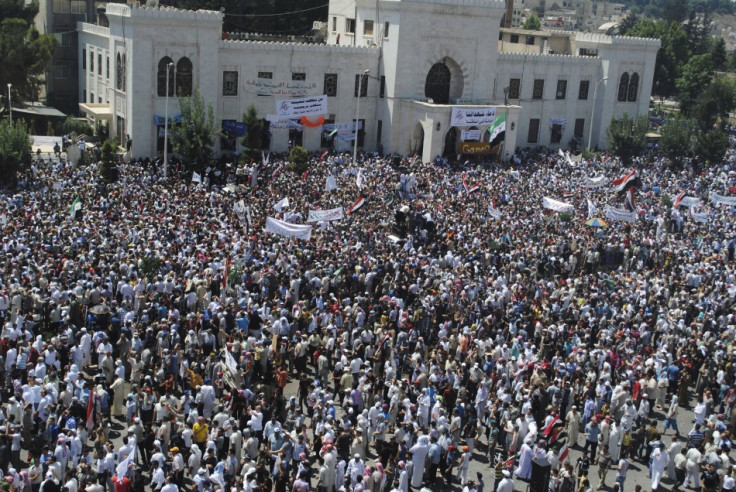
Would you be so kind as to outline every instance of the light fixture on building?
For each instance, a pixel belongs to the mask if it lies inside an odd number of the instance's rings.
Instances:
[[[436,126],[436,130],[439,131],[441,130],[441,123],[439,122],[437,122]]]

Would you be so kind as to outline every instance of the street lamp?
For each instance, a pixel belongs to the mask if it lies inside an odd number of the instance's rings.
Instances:
[[[370,69],[365,69],[359,77],[358,96],[356,107],[355,126],[354,131],[354,141],[353,164],[357,166],[357,154],[358,132],[358,124],[360,102],[362,90],[362,83],[363,77],[368,75],[370,73]]]
[[[7,85],[8,89],[8,99],[9,117],[9,121],[11,128],[12,126],[12,113],[11,92],[11,88],[12,84],[8,83]]]
[[[604,81],[608,80],[608,77],[604,77],[597,81],[594,89],[592,109],[591,110],[591,114],[589,132],[589,136],[588,140],[587,147],[590,151],[590,149],[592,138],[594,119],[598,86]]]
[[[168,149],[168,123],[169,117],[168,110],[169,88],[169,82],[170,72],[174,66],[173,62],[169,62],[167,66],[166,71],[166,86],[165,109],[165,118],[164,141],[164,155],[163,153],[164,162],[163,166],[164,172],[164,176],[168,178],[168,163],[167,159]]]

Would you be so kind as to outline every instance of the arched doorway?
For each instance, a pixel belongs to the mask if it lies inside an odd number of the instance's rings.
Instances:
[[[450,157],[454,158],[457,153],[458,129],[455,127],[451,127],[445,136],[443,151],[443,157]]]
[[[432,99],[435,104],[448,104],[450,97],[450,85],[452,77],[450,69],[443,63],[436,63],[430,68],[425,81],[425,98]]]
[[[413,155],[417,154],[421,155],[423,151],[424,133],[424,129],[421,123],[417,123],[414,129],[411,141],[411,148],[409,153]]]

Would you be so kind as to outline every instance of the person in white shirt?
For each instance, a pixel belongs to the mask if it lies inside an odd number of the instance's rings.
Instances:
[[[150,487],[155,491],[159,491],[164,486],[165,482],[165,478],[163,470],[159,462],[157,461],[152,461],[152,465],[154,469],[151,475]]]

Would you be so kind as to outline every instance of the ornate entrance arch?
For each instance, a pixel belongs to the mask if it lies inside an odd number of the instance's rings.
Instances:
[[[433,64],[429,69],[426,76],[425,81],[424,93],[425,97],[432,100],[434,104],[449,104],[453,101],[462,97],[464,82],[462,70],[460,66],[450,57],[444,57],[438,62]]]

